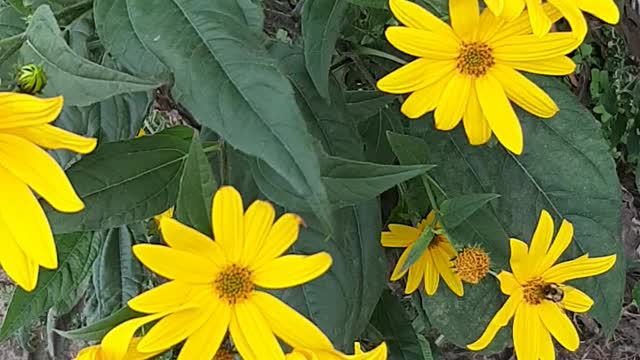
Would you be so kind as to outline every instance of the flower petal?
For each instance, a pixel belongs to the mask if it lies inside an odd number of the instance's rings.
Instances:
[[[283,215],[275,222],[257,255],[254,262],[250,264],[253,269],[256,269],[283,254],[298,238],[300,225],[304,224],[303,220],[295,214],[288,213]]]
[[[463,116],[463,121],[464,129],[470,144],[473,145],[482,145],[489,141],[491,134],[491,130],[488,122],[482,111],[475,89],[475,82],[473,82],[470,90],[469,97],[465,112]]]
[[[0,107],[2,110],[2,115],[0,118],[0,129],[7,129],[45,124],[52,122],[57,118],[61,111],[63,106],[63,98],[59,97],[44,99],[25,94],[6,92],[0,92]]]
[[[240,193],[234,188],[230,186],[224,186],[219,188],[214,197],[212,207],[212,219],[214,239],[224,250],[227,258],[232,262],[237,262],[240,258],[244,244],[244,231],[243,227],[244,219],[243,205]]]
[[[389,5],[390,9],[399,22],[409,27],[427,31],[435,32],[443,36],[455,39],[455,36],[450,27],[441,20],[420,6],[412,2],[404,0],[390,0]]]
[[[495,65],[494,70],[497,78],[503,87],[508,98],[528,112],[536,116],[543,118],[549,118],[555,115],[559,110],[552,98],[535,84],[521,74],[511,68],[501,65]]]
[[[171,312],[176,308],[184,305],[191,299],[195,292],[209,288],[206,284],[199,289],[192,284],[180,281],[171,281],[160,285],[141,294],[128,301],[128,306],[135,311],[148,314],[163,312]]]
[[[541,37],[549,32],[551,25],[551,20],[548,18],[543,10],[542,5],[540,0],[526,0],[527,9],[533,32],[536,36]]]
[[[169,348],[181,342],[200,328],[209,317],[211,309],[193,308],[183,310],[174,312],[164,317],[153,326],[146,335],[144,335],[137,348],[140,352],[154,352]]]
[[[389,42],[396,48],[401,51],[414,56],[431,59],[452,60],[456,58],[459,54],[459,39],[454,41],[435,32],[420,30],[412,28],[397,26],[391,26],[386,29],[385,34]]]
[[[507,295],[510,295],[520,288],[520,285],[515,277],[511,272],[501,271],[497,276],[500,283],[500,287],[502,292]]]
[[[575,37],[572,33],[562,32],[549,33],[542,37],[538,37],[535,35],[521,35],[509,37],[493,43],[494,49],[493,54],[497,62],[504,61],[535,61],[542,60],[567,54],[579,46],[581,41]]]
[[[566,314],[560,308],[556,303],[548,301],[544,301],[538,306],[539,310],[538,313],[541,320],[544,324],[546,328],[561,345],[570,351],[574,351],[578,349],[580,341],[576,328]]]
[[[449,10],[451,26],[460,39],[470,39],[478,27],[479,21],[479,7],[478,0],[449,0]]]
[[[563,220],[554,240],[544,258],[538,267],[541,271],[545,271],[551,267],[560,257],[569,245],[573,237],[573,225],[569,222],[567,220]]]
[[[419,286],[424,276],[428,260],[428,250],[426,250],[414,264],[410,266],[405,289],[405,294],[410,294],[414,292]]]
[[[406,273],[408,269],[403,270],[405,271],[400,271],[404,265],[406,261],[411,250],[415,244],[412,244],[412,245],[406,248],[403,252],[398,260],[389,280],[392,281],[396,281],[403,277]]]
[[[552,217],[546,210],[542,210],[539,219],[538,223],[533,235],[528,254],[530,264],[536,264],[540,263],[547,252],[551,243],[554,233],[554,225]]]
[[[223,340],[229,326],[231,315],[231,308],[222,302],[220,302],[214,306],[211,314],[201,327],[191,334],[185,342],[178,356],[177,360],[189,360],[201,358],[204,359],[213,359]]]
[[[35,145],[17,136],[5,134],[0,134],[0,163],[14,175],[28,185],[48,202],[57,210],[64,212],[77,212],[83,209],[84,205],[75,192],[65,173],[51,156]]]
[[[539,360],[540,346],[539,340],[541,333],[547,331],[540,320],[536,306],[523,302],[518,308],[515,314],[513,326],[513,342],[517,359],[522,360]]]
[[[539,342],[539,354],[540,360],[555,360],[555,348],[551,338],[550,332],[546,331],[541,331],[539,334],[538,344]]]
[[[524,35],[531,34],[532,30],[528,12],[522,12],[525,4],[523,0],[513,0],[508,2],[508,4],[513,4],[514,8],[512,11],[520,11],[520,15],[516,17],[513,21],[504,22],[499,31],[495,32],[494,35],[490,39],[492,43],[517,35]],[[547,2],[545,2],[542,6],[545,13],[552,23],[557,21],[563,17],[562,15],[554,6]]]
[[[293,348],[302,348],[318,350],[333,350],[333,346],[331,342],[321,330],[309,320],[281,301],[273,296],[263,292],[257,291],[253,293],[250,301],[260,310],[265,319],[277,337],[281,339]]]
[[[269,289],[281,289],[295,286],[303,284],[315,279],[323,274],[330,268],[332,261],[331,257],[326,251],[309,256],[299,255],[288,255],[277,258],[266,264],[256,269],[254,275],[254,283],[261,287]]]
[[[144,353],[137,350],[137,346],[142,338],[134,338],[129,345],[129,347],[124,359],[129,360],[144,360],[152,358],[160,354],[161,353],[167,351],[164,349],[159,351],[148,353]],[[102,360],[99,356],[98,358],[91,360]]]
[[[427,252],[427,263],[425,268],[424,281],[424,285],[426,294],[430,296],[434,295],[437,290],[439,283],[440,277],[433,259],[431,252]]]
[[[511,1],[507,0],[485,0],[484,2],[486,6],[491,12],[495,17],[497,17],[501,16],[503,11],[506,4],[504,3],[508,3]]]
[[[435,122],[435,127],[440,130],[447,131],[452,129],[457,126],[466,110],[468,100],[470,96],[472,80],[470,77],[457,74],[451,78],[444,91],[441,97],[434,114]]]
[[[431,85],[416,91],[405,99],[401,107],[401,112],[410,119],[416,119],[421,117],[425,114],[435,109],[444,91],[450,80],[455,74],[452,72],[451,74]]]
[[[0,218],[0,237],[2,240],[2,251],[0,254],[0,264],[7,275],[19,286],[26,291],[30,291],[34,290],[37,284],[39,272],[39,268],[38,263],[29,257],[18,245],[17,240],[13,238],[8,225]]]
[[[214,280],[217,267],[213,263],[202,256],[160,245],[148,244],[138,244],[133,247],[133,251],[137,258],[148,268],[155,273],[168,279],[173,280],[179,280],[190,283],[196,283],[207,284]]]
[[[508,22],[516,20],[522,13],[525,7],[525,0],[504,0],[504,8],[502,13],[502,17]]]
[[[384,77],[377,82],[378,89],[385,92],[395,94],[404,94],[422,89],[438,81],[455,69],[455,62],[450,60],[434,60],[423,58],[419,58],[395,70]]]
[[[490,322],[485,330],[478,340],[471,344],[467,345],[467,348],[474,351],[479,351],[486,348],[494,338],[500,329],[507,325],[521,303],[524,295],[520,289],[512,294],[498,311]]]
[[[520,284],[526,282],[529,269],[528,266],[528,248],[527,244],[517,239],[512,238],[510,241],[510,248],[511,252],[510,261],[510,265],[514,275]]]
[[[128,350],[130,344],[135,333],[140,327],[159,319],[167,315],[167,313],[157,313],[159,314],[150,315],[130,320],[120,324],[107,333],[101,342],[102,350],[103,360],[122,360]]]
[[[455,272],[452,265],[451,260],[451,256],[440,246],[435,246],[431,252],[433,260],[438,272],[452,292],[459,296],[463,296],[464,292],[464,288],[462,282],[460,278]]]
[[[536,61],[500,61],[500,65],[510,67],[518,70],[545,75],[566,75],[572,73],[576,67],[575,63],[567,56],[560,56]]]
[[[616,24],[619,22],[620,14],[619,10],[615,2],[611,0],[582,0],[578,3],[580,8],[580,9],[595,16],[596,17],[610,24]]]
[[[584,40],[588,30],[588,26],[585,18],[578,6],[582,1],[578,2],[574,0],[549,0],[549,3],[556,7],[570,25],[573,35],[581,41]],[[601,0],[598,2],[606,2]]]
[[[256,200],[248,208],[244,216],[244,229],[245,233],[244,238],[245,240],[241,258],[241,263],[246,265],[250,263],[254,260],[265,241],[273,225],[275,217],[275,211],[273,207],[269,202]]]
[[[583,313],[589,311],[592,306],[594,302],[589,296],[580,290],[576,288],[569,286],[563,286],[564,295],[562,301],[562,305],[564,309],[576,313]]]
[[[389,231],[381,232],[381,245],[384,247],[407,247],[412,244],[417,240],[421,233],[415,228],[410,226],[397,224],[389,224]]]
[[[592,258],[591,259],[587,254],[576,259],[558,264],[543,273],[542,276],[546,282],[559,283],[563,283],[571,280],[595,276],[603,273],[609,270],[615,265],[616,259],[616,255]]]
[[[81,136],[54,126],[47,124],[34,126],[8,129],[2,132],[21,137],[41,147],[48,149],[64,149],[83,154],[91,153],[95,148],[97,144],[97,139]]]
[[[171,248],[182,251],[187,252],[205,257],[219,268],[224,266],[227,262],[224,252],[220,245],[207,236],[192,228],[183,224],[172,218],[164,217],[160,219],[160,228],[164,240]]]
[[[507,149],[517,155],[521,154],[523,149],[523,136],[521,127],[518,119],[499,81],[489,73],[487,75],[476,80],[476,93],[483,112],[493,132],[500,143]]]
[[[243,359],[248,360],[259,360],[263,359],[284,360],[284,354],[269,325],[259,308],[249,300],[235,305],[235,308],[231,318],[230,327],[231,336],[235,345]]]

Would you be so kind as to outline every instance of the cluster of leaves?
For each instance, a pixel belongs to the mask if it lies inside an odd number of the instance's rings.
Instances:
[[[399,113],[399,99],[376,91],[374,81],[407,60],[384,41],[383,29],[394,21],[383,0],[306,0],[302,9],[302,34],[288,45],[265,35],[263,4],[249,0],[90,0],[11,0],[0,6],[0,76],[4,90],[15,89],[16,69],[25,63],[41,65],[49,78],[43,96],[64,95],[66,106],[56,125],[100,140],[97,151],[79,160],[67,152],[55,152],[87,208],[77,215],[60,214],[44,204],[56,237],[60,267],[55,271],[44,271],[33,293],[15,292],[0,331],[2,341],[46,315],[49,321],[71,311],[81,299],[86,303],[83,329],[59,333],[75,340],[98,341],[110,327],[135,314],[126,308],[126,301],[159,280],[148,277],[130,251],[133,243],[160,241],[148,219],[176,205],[176,218],[210,236],[210,198],[219,184],[233,184],[248,202],[261,197],[278,205],[279,210],[300,213],[307,225],[294,249],[298,253],[330,252],[334,263],[328,274],[310,284],[278,293],[282,299],[319,325],[339,349],[350,349],[355,339],[387,340],[391,359],[429,359],[433,333],[460,347],[476,339],[504,300],[493,278],[466,289],[464,298],[458,298],[442,285],[434,297],[412,295],[410,312],[388,289],[388,264],[379,242],[385,221],[415,223],[429,211],[428,190],[434,190],[447,233],[457,248],[478,244],[490,252],[495,269],[508,269],[508,237],[529,240],[541,209],[547,209],[557,219],[566,218],[576,226],[575,241],[565,256],[620,254],[620,193],[614,163],[597,121],[562,82],[546,78],[534,78],[560,105],[561,112],[545,122],[519,110],[527,144],[526,152],[517,158],[498,146],[471,147],[460,129],[445,134],[434,130],[432,116],[409,122]],[[624,286],[624,266],[619,264],[605,276],[581,281],[579,286],[596,300],[590,314],[611,334],[619,318]],[[444,19],[448,14],[444,2],[420,3]],[[385,220],[382,216],[380,194],[390,190],[399,195],[397,203],[383,202]],[[504,330],[489,351],[498,351],[509,344]],[[134,138],[143,124],[149,135]]]

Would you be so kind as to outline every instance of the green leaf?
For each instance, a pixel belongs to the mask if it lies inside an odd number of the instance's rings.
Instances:
[[[467,194],[455,197],[444,200],[440,205],[440,218],[443,223],[443,226],[447,229],[453,229],[461,224],[482,207],[490,201],[499,198],[500,194]]]
[[[304,56],[307,70],[319,94],[324,98],[329,100],[329,73],[332,57],[335,51],[336,42],[340,34],[341,29],[345,21],[349,7],[349,2],[342,0],[307,0],[304,5],[302,17],[302,31],[304,42]]]
[[[401,268],[401,272],[408,270],[408,268],[417,262],[427,249],[433,238],[435,234],[433,227],[435,225],[430,223],[420,235],[406,258],[405,262]]]
[[[76,341],[94,342],[99,341],[113,328],[123,322],[134,318],[142,316],[142,314],[135,312],[128,307],[124,307],[109,316],[83,328],[66,331],[56,330],[56,333],[68,339]]]
[[[351,91],[346,91],[344,95],[348,111],[353,117],[358,119],[359,122],[364,121],[378,114],[397,99],[393,97],[376,90],[355,90]]]
[[[227,143],[245,153],[262,159],[280,174],[298,194],[302,194],[328,226],[328,200],[320,177],[319,162],[290,84],[264,47],[262,37],[251,31],[249,20],[237,0],[221,0],[212,2],[189,0],[159,0],[154,2],[142,1],[133,1],[129,3],[130,16],[142,42],[173,70],[175,80],[174,95],[199,121],[219,134]],[[171,23],[172,26],[158,27],[158,23]]]
[[[152,90],[157,84],[95,64],[75,54],[65,42],[55,18],[49,6],[41,6],[34,13],[26,33],[26,40],[21,49],[21,54],[25,61],[42,65],[47,73],[48,83],[44,90],[44,96],[64,95],[66,105],[75,105],[84,106],[104,100],[114,95],[130,92]]]
[[[359,6],[368,8],[385,9],[387,8],[387,5],[388,1],[386,0],[348,0],[349,3]]]
[[[387,131],[387,134],[386,134],[393,151],[402,165],[407,165],[427,164],[427,156],[429,148],[427,144],[424,140],[417,137]]]
[[[211,216],[211,208],[212,198],[217,185],[212,172],[211,166],[203,149],[198,136],[194,134],[182,177],[178,194],[175,217],[181,222],[187,224],[202,233],[212,237]]]
[[[77,162],[68,170],[67,174],[78,194],[85,203],[86,209],[76,214],[64,214],[53,211],[49,205],[44,206],[54,233],[107,229],[147,219],[164,211],[175,204],[180,180],[188,152],[190,142],[166,131],[152,136],[147,136],[133,140],[102,144],[96,151]]]
[[[640,304],[640,282],[636,282],[636,283],[633,288],[632,293],[632,297],[633,301],[637,304]]]
[[[22,14],[12,7],[5,7],[0,9],[0,39],[8,37],[19,34],[25,31],[26,27],[26,23]]]
[[[392,150],[388,139],[386,133],[390,131],[401,133],[403,132],[403,118],[396,103],[384,108],[365,120],[358,123],[358,130],[363,140],[365,149],[365,155],[367,160],[379,163],[393,164],[396,158]]]
[[[91,266],[99,251],[99,245],[92,233],[75,233],[56,236],[59,267],[56,271],[41,270],[37,288],[31,292],[26,292],[17,287],[13,295],[0,330],[0,342],[4,341],[21,327],[29,325],[43,315],[60,300],[64,298],[68,293],[74,290],[91,270]]]

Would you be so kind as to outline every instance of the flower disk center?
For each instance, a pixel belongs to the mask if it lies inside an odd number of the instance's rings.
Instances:
[[[214,360],[232,360],[234,359],[234,355],[226,350],[220,349],[216,354],[213,359]]]
[[[533,305],[537,305],[541,303],[545,299],[544,288],[546,284],[540,276],[528,281],[523,287],[524,295],[524,300],[528,303]]]
[[[255,287],[253,281],[253,273],[248,269],[234,264],[229,266],[220,273],[214,282],[217,291],[221,299],[226,301],[230,304],[235,304],[243,300],[246,300],[253,291]]]
[[[455,270],[462,280],[468,283],[477,284],[486,276],[489,271],[490,259],[487,253],[482,249],[474,247],[468,247],[458,253],[454,261]]]
[[[492,49],[486,44],[478,42],[472,42],[470,43],[463,43],[460,49],[460,53],[457,59],[457,64],[456,64],[458,71],[462,74],[474,77],[479,77],[485,75],[490,68],[496,63],[492,54]]]

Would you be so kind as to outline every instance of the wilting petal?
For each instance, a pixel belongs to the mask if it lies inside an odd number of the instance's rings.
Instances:
[[[284,354],[272,330],[266,320],[257,306],[250,301],[246,301],[235,305],[234,313],[232,315],[230,326],[230,331],[234,344],[244,360],[260,360],[264,359],[283,360]]]
[[[184,344],[181,350],[177,360],[189,360],[201,358],[206,359],[213,359],[223,340],[229,326],[231,315],[231,308],[222,302],[215,304],[211,314],[204,324],[189,337]]]
[[[478,351],[487,347],[494,338],[500,329],[507,325],[520,305],[523,299],[523,294],[520,289],[512,294],[498,311],[488,325],[481,337],[472,344],[467,345],[467,348],[474,351]]]
[[[283,215],[275,222],[257,255],[254,262],[250,264],[253,269],[256,269],[276,258],[282,254],[297,240],[299,232],[300,225],[304,224],[303,220],[295,214],[288,213]]]
[[[576,259],[558,264],[543,273],[542,276],[546,282],[555,283],[563,283],[567,281],[599,275],[609,270],[615,265],[616,259],[616,255],[605,256],[603,257],[589,258],[587,254]]]
[[[44,99],[29,95],[17,93],[5,92],[0,92],[0,107],[2,111],[0,118],[0,129],[7,129],[45,124],[52,122],[56,119],[62,110],[63,102],[63,98],[59,97]]]
[[[174,219],[167,217],[163,217],[160,221],[160,228],[164,240],[171,248],[203,256],[209,260],[219,268],[223,267],[227,262],[224,251],[219,244],[207,236],[194,229],[183,224]]]
[[[570,351],[574,351],[578,349],[580,341],[577,331],[569,318],[560,308],[556,303],[548,301],[543,301],[538,307],[539,311],[538,312],[539,316],[546,328],[560,344]]]
[[[588,295],[578,289],[568,286],[563,286],[564,295],[562,301],[562,307],[567,310],[576,313],[583,313],[589,311],[592,306],[594,302]]]
[[[261,287],[271,289],[279,289],[291,287],[306,283],[322,275],[330,268],[332,261],[331,257],[328,253],[322,252],[310,256],[298,255],[288,255],[277,258],[255,270],[254,277],[254,283]]]
[[[245,241],[241,259],[241,264],[249,264],[254,260],[265,241],[272,227],[275,216],[275,211],[272,205],[265,201],[256,200],[248,208],[244,216],[244,229],[245,233],[244,237]]]
[[[133,251],[137,258],[149,269],[159,275],[171,280],[179,280],[190,283],[196,283],[207,284],[214,280],[216,272],[216,265],[202,256],[160,245],[146,244],[140,244],[133,247]]]
[[[87,154],[93,151],[97,144],[97,139],[81,136],[56,127],[48,124],[34,126],[9,129],[2,131],[5,133],[21,137],[41,147],[48,149],[64,149],[83,154]]]
[[[241,196],[237,190],[230,186],[224,186],[217,191],[214,197],[212,207],[212,219],[214,238],[217,243],[224,249],[226,257],[234,263],[240,259],[244,245],[244,213],[242,200]]]

